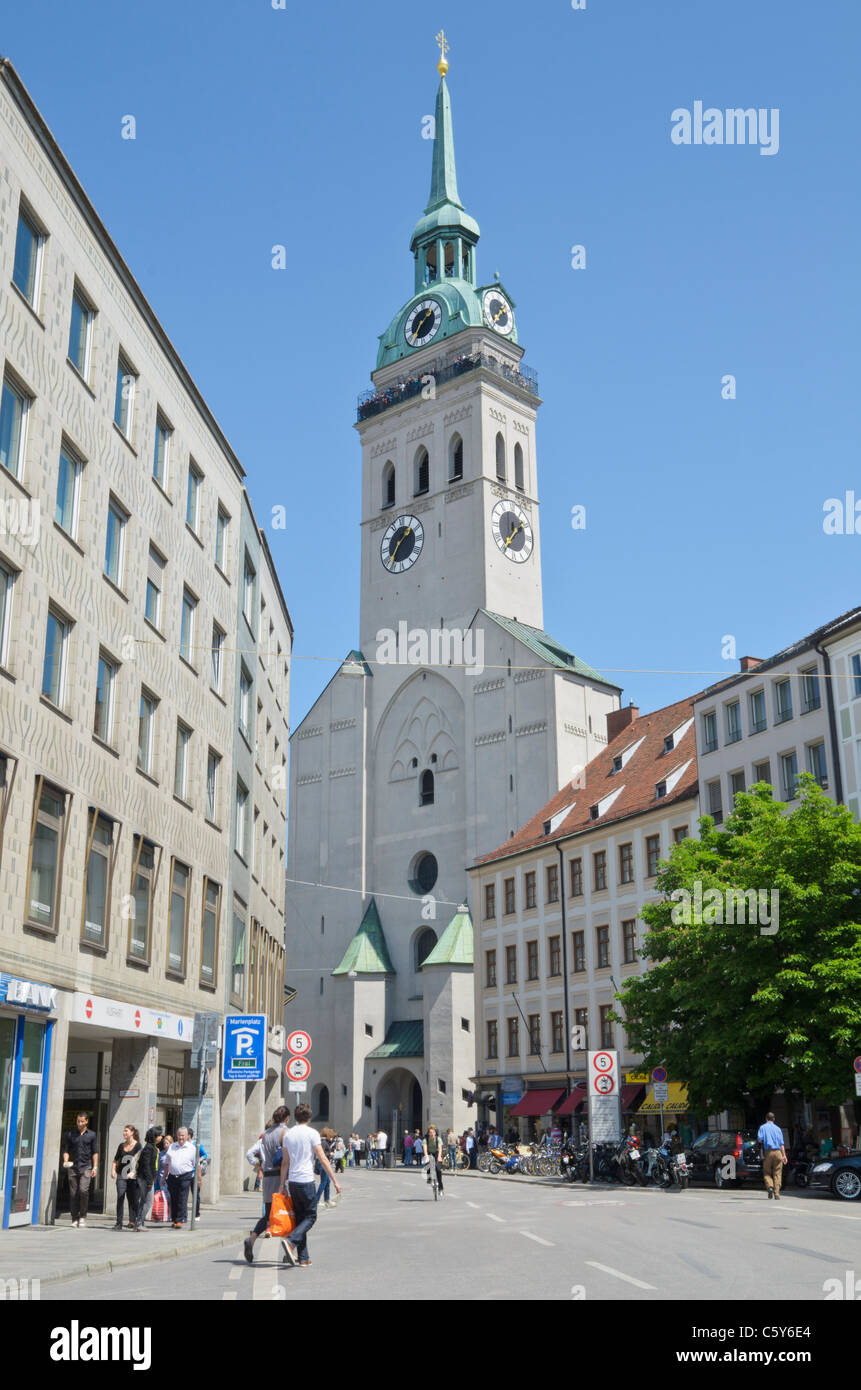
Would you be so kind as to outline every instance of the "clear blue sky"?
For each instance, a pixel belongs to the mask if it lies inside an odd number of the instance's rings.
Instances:
[[[290,523],[269,536],[296,630],[296,654],[342,656],[358,638],[360,448],[351,424],[384,327],[413,290],[409,235],[426,202],[432,145],[421,138],[421,117],[433,111],[437,29],[447,28],[460,195],[483,229],[477,259],[481,281],[498,270],[517,303],[519,334],[544,396],[538,435],[546,628],[597,668],[738,669],[721,661],[721,636],[734,634],[739,652],[764,656],[860,601],[861,536],[824,536],[822,502],[860,485],[858,405],[859,359],[858,0],[590,0],[576,13],[568,0],[476,0],[428,8],[393,0],[362,5],[339,0],[272,11],[269,0],[147,0],[146,6],[46,1],[6,8],[0,39],[246,467],[258,517],[285,503]],[[670,142],[670,113],[699,99],[707,106],[780,108],[780,153],[769,158],[749,147],[677,147]],[[708,678],[619,674],[626,695],[646,710],[699,687]],[[334,667],[294,662],[291,722],[298,723]],[[270,269],[272,244],[287,244],[287,271]],[[570,269],[571,244],[586,244],[587,270]],[[571,531],[573,504],[587,505],[587,531]],[[120,140],[121,117],[136,116],[137,141]],[[721,400],[721,377],[736,375],[738,399]]]

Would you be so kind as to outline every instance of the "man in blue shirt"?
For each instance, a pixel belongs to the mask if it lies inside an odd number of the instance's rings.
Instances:
[[[763,1175],[769,1198],[780,1199],[780,1191],[782,1180],[783,1167],[787,1162],[787,1158],[782,1130],[774,1123],[775,1117],[773,1112],[768,1112],[765,1123],[760,1127],[757,1137],[763,1148]]]

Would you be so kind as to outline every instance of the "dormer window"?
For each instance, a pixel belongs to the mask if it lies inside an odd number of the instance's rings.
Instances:
[[[543,828],[542,832],[545,836],[550,833],[551,825],[551,820],[547,820],[543,822]]]
[[[667,786],[666,781],[659,781],[656,786],[656,798],[660,799],[666,796],[667,792]]]
[[[667,753],[673,750],[675,745],[675,739],[674,734],[668,734],[664,740],[664,752]]]
[[[596,803],[590,807],[590,820],[597,820],[599,816],[599,804]]]
[[[614,774],[622,770],[623,763],[621,755],[616,755],[613,760],[613,772]]]

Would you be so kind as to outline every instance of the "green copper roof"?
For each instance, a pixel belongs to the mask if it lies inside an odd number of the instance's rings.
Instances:
[[[478,223],[466,213],[458,195],[456,172],[451,105],[447,85],[443,76],[440,81],[436,99],[435,118],[435,131],[430,194],[424,217],[416,224],[411,241],[411,250],[415,249],[418,242],[437,229],[461,229],[472,239],[477,240],[480,234]]]
[[[485,610],[481,610],[507,632],[525,645],[544,661],[559,669],[571,672],[606,685],[614,689],[620,688],[582,661],[555,639],[541,630],[509,618]]]
[[[346,975],[352,971],[361,974],[396,974],[391,961],[375,901],[371,898],[360,925],[340,963],[332,973],[334,975]]]
[[[396,1021],[389,1026],[383,1043],[366,1055],[370,1058],[391,1059],[397,1058],[420,1057],[424,1055],[423,1021]]]
[[[474,965],[474,934],[472,920],[468,909],[463,907],[458,910],[434,948],[424,961],[422,968],[438,965]]]

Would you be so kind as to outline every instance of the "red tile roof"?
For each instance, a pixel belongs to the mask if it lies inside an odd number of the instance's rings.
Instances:
[[[607,826],[636,814],[654,810],[696,797],[698,789],[695,726],[693,722],[671,752],[664,751],[665,738],[687,720],[693,721],[693,704],[701,696],[697,693],[676,703],[637,718],[620,732],[585,768],[585,785],[574,788],[568,783],[512,837],[497,849],[474,861],[477,866],[533,848],[551,844],[575,834]],[[656,797],[656,785],[686,763],[690,763],[675,788],[659,801]],[[620,793],[603,815],[594,820],[590,818],[590,808],[621,788]],[[619,772],[613,773],[614,758],[642,739],[641,744]],[[550,834],[544,834],[544,825],[569,805],[572,809]]]

